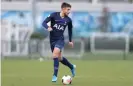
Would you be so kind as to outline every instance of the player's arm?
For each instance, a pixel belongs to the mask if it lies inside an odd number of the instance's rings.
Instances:
[[[72,48],[73,47],[72,36],[72,31],[73,25],[72,24],[72,20],[70,20],[70,22],[68,24],[68,30],[69,40],[69,44]]]
[[[72,22],[71,20],[68,24],[68,32],[69,38],[69,42],[72,42],[72,29],[73,27]]]
[[[47,31],[52,31],[52,28],[47,25],[48,21],[49,23],[53,17],[53,14],[50,15],[43,21],[42,26],[47,29],[49,30]]]

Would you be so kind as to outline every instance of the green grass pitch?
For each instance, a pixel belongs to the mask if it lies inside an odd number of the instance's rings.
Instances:
[[[69,86],[133,86],[133,60],[71,60],[71,62],[77,65],[76,73],[76,77],[74,78],[72,84]],[[58,77],[58,81],[56,83],[52,83],[51,80],[53,68],[52,64],[53,66],[52,60],[48,60],[41,62],[37,60],[3,60],[2,63],[2,86],[63,86],[61,82],[61,77],[64,75],[71,75],[70,70],[66,67],[61,64],[60,65]]]

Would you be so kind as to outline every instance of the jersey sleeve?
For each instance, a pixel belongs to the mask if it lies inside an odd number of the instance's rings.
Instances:
[[[53,19],[54,13],[51,14],[43,21],[42,26],[47,29],[48,29],[48,25],[47,24],[50,20],[51,22],[52,17]]]
[[[69,38],[69,42],[72,42],[72,32],[73,24],[72,26],[72,21],[71,18],[68,24],[68,32]]]

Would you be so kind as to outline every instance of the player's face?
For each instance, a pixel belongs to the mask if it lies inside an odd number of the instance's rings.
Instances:
[[[71,10],[71,8],[70,7],[66,7],[62,9],[64,14],[67,16],[68,16]]]

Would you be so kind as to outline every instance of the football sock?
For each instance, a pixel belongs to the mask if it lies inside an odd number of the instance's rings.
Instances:
[[[69,67],[71,69],[73,69],[73,65],[64,57],[62,57],[62,60],[60,62],[65,65]]]
[[[54,59],[54,74],[56,77],[58,73],[59,63],[58,58],[54,58],[53,61]]]

